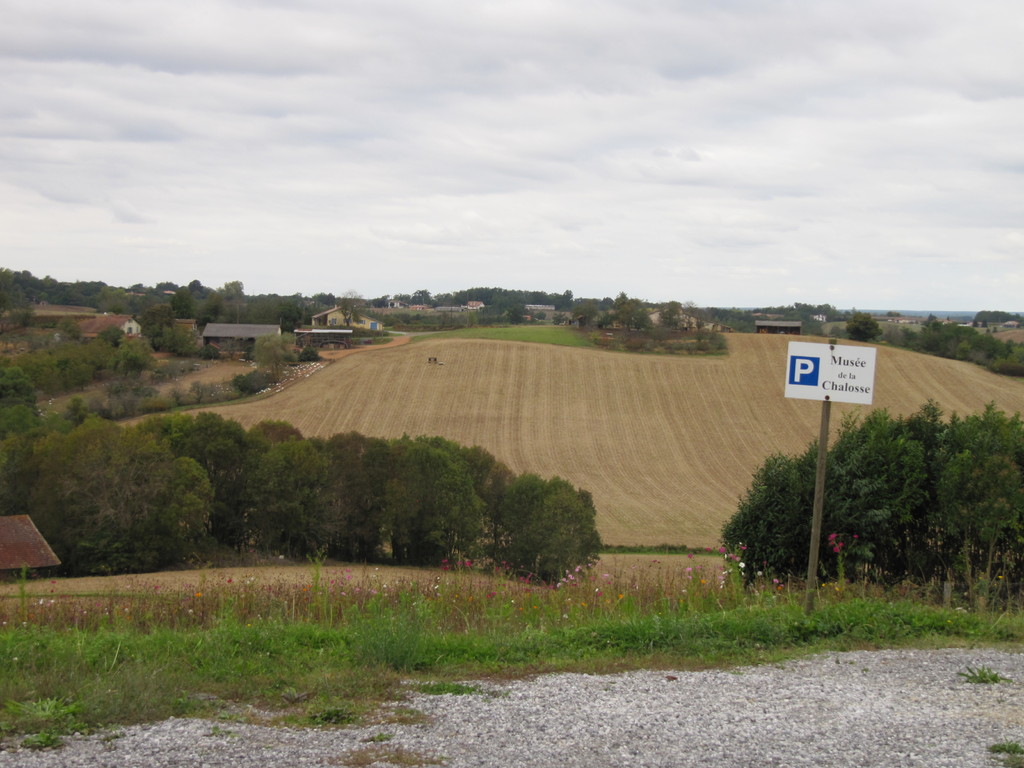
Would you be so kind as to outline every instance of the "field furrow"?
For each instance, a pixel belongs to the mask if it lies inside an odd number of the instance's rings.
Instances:
[[[598,509],[598,526],[607,544],[684,543],[699,546],[716,544],[722,524],[731,515],[760,463],[772,452],[799,452],[817,437],[820,409],[817,402],[786,399],[783,395],[787,337],[731,335],[729,355],[717,357],[659,357],[514,342],[429,338],[414,344],[343,358],[281,393],[261,400],[213,409],[248,426],[265,419],[289,420],[307,436],[324,436],[351,430],[382,437],[437,435],[489,450],[516,471],[560,476],[592,492]],[[975,412],[991,401],[1007,412],[1024,411],[1024,382],[990,374],[979,367],[887,348],[879,348],[875,405],[896,414],[910,413],[932,398],[947,412]],[[832,425],[837,429],[844,414],[864,407],[835,404]]]

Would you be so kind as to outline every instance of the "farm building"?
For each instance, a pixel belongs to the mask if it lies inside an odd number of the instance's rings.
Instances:
[[[104,314],[79,321],[78,326],[83,338],[88,339],[94,339],[102,332],[111,328],[121,329],[125,336],[137,336],[141,334],[141,327],[138,321],[130,315],[114,314]]]
[[[254,343],[257,338],[268,335],[281,335],[281,330],[278,325],[260,324],[245,324],[209,323],[203,330],[202,339],[204,345],[211,345],[226,351],[240,350],[249,345]]]
[[[28,515],[0,516],[0,571],[19,570],[23,568],[39,568],[59,565],[60,561],[40,533]]]
[[[802,325],[802,321],[766,320],[755,320],[755,331],[760,334],[780,334],[801,335]]]
[[[315,328],[311,329],[296,329],[295,334],[296,346],[305,347],[309,346],[324,349],[332,349],[347,348],[351,347],[353,329],[349,328]]]
[[[703,319],[688,313],[679,313],[679,329],[687,331],[704,330],[709,330],[715,332],[730,332],[732,329],[719,323]],[[661,310],[654,310],[648,314],[653,326],[661,326]]]
[[[312,323],[314,327],[341,327],[358,328],[373,331],[384,331],[384,325],[378,320],[364,316],[357,319],[352,319],[351,323],[345,323],[345,313],[337,307],[317,314],[312,317]]]

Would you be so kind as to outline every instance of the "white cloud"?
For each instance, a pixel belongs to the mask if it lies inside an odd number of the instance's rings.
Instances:
[[[249,292],[446,290],[484,284],[605,295],[618,293],[738,306],[824,300],[843,306],[1019,310],[1024,99],[1021,15],[1009,0],[888,3],[617,0],[534,0],[522,3],[304,0],[290,3],[219,0],[133,3],[6,0],[0,38],[0,240],[9,266],[66,279],[101,279],[115,284],[243,280]],[[308,281],[336,265],[341,285]]]

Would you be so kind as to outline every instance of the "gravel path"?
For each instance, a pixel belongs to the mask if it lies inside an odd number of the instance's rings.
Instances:
[[[986,748],[999,742],[1024,742],[1024,654],[987,649],[829,653],[779,665],[693,672],[645,671],[603,676],[560,674],[500,684],[482,683],[479,694],[434,696],[417,693],[381,712],[381,723],[370,727],[309,730],[255,726],[229,722],[179,719],[69,739],[63,749],[43,752],[0,750],[0,767],[256,768],[265,766],[430,765],[461,767],[583,768],[669,766],[713,766],[717,768],[904,768],[997,768],[1003,763]],[[958,672],[987,667],[1011,681],[988,685],[970,684]],[[423,714],[422,722],[395,723],[410,707]]]

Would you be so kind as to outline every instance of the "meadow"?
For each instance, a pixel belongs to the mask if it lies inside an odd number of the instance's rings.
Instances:
[[[479,569],[470,563],[447,563],[438,569],[394,569],[323,563],[280,569],[220,569],[100,580],[31,580],[5,585],[0,592],[0,734],[30,746],[55,746],[66,733],[182,715],[309,726],[374,723],[382,701],[401,699],[409,687],[443,694],[471,690],[473,678],[523,676],[559,670],[601,673],[633,668],[691,669],[722,665],[775,662],[812,651],[908,645],[927,647],[984,643],[1019,643],[1024,636],[1021,614],[934,608],[913,588],[882,591],[861,583],[822,584],[816,612],[805,613],[802,585],[755,577],[744,587],[742,554],[713,551],[687,555],[611,556],[550,586]],[[402,717],[417,718],[415,711],[398,709]]]
[[[443,332],[444,339],[475,339],[497,341],[513,341],[556,345],[560,346],[589,348],[594,346],[589,335],[566,326],[490,326],[486,327],[474,327]],[[431,336],[416,336],[413,341],[421,341]]]

